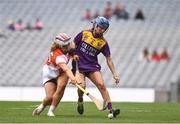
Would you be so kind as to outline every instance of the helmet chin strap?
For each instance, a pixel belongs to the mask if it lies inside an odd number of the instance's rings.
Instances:
[[[103,36],[103,33],[99,34],[95,34],[97,33],[93,34],[97,37],[99,37]]]
[[[103,33],[104,34],[106,34],[109,29],[110,28],[106,29]]]
[[[100,37],[104,35],[102,34],[105,34],[108,30],[107,28],[103,33],[97,34],[96,35],[95,28],[99,25],[95,24],[93,27],[93,32],[95,36]]]

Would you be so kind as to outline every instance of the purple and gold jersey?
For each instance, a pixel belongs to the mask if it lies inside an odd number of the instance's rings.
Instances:
[[[99,53],[101,53],[106,57],[110,56],[110,51],[109,46],[105,39],[102,37],[94,37],[92,31],[90,30],[86,30],[81,32],[75,37],[74,41],[77,47],[76,49],[76,53],[79,57],[80,58],[79,63],[79,70],[82,72],[90,72],[99,71],[101,68],[100,64],[98,63],[98,59],[97,57]]]

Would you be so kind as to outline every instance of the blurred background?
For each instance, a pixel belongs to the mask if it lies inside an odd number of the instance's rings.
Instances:
[[[108,88],[115,89],[120,92],[123,89],[129,88],[134,89],[152,89],[154,92],[153,102],[176,102],[180,101],[180,47],[180,0],[113,0],[109,1],[105,0],[0,0],[0,88],[2,93],[8,94],[10,87],[17,88],[34,88],[42,87],[41,79],[42,67],[50,49],[54,36],[60,32],[64,32],[74,37],[81,31],[92,27],[92,20],[99,15],[104,16],[110,20],[110,27],[105,36],[110,46],[112,55],[116,69],[120,75],[121,83],[117,85],[115,85],[112,75],[106,64],[104,56],[100,55],[99,60],[102,66],[102,75],[103,73],[105,83]],[[94,87],[94,85],[87,79],[87,87]],[[69,88],[74,86],[68,85]],[[0,100],[5,100],[1,98]]]

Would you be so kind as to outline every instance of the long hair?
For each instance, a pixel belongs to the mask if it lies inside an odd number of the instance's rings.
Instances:
[[[60,47],[60,45],[58,43],[54,42],[53,43],[51,47],[51,52],[56,50],[57,49],[61,48]]]

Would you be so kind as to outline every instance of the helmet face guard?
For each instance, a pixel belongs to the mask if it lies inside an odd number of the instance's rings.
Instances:
[[[64,33],[61,33],[55,37],[55,42],[57,43],[62,47],[67,46],[71,43],[70,39],[72,38],[70,36]]]
[[[104,29],[106,31],[109,27],[109,22],[105,17],[99,16],[95,19],[95,25],[100,27]]]

